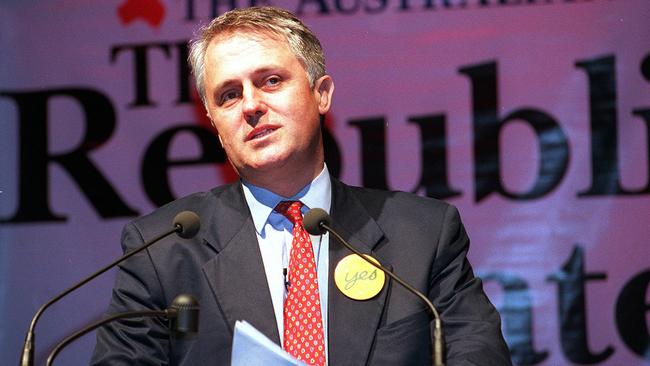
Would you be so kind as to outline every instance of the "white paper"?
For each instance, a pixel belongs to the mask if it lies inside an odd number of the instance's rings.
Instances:
[[[235,325],[233,340],[231,366],[288,366],[292,365],[301,366],[305,366],[304,363],[294,358],[250,324],[245,321],[237,321]]]

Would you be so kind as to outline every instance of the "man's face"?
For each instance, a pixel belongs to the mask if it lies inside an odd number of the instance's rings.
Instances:
[[[304,67],[291,51],[286,40],[266,33],[240,32],[217,36],[208,46],[205,61],[205,87],[208,115],[217,131],[221,142],[233,166],[244,179],[263,186],[264,182],[279,171],[284,171],[288,174],[298,172],[312,179],[321,171],[323,162],[322,140],[320,130],[319,114],[324,114],[329,108],[333,86],[330,76],[322,77],[311,87]]]

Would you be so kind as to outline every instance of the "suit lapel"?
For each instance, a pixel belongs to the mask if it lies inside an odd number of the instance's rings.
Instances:
[[[222,312],[226,316],[226,320],[232,331],[236,320],[246,320],[276,343],[280,343],[272,302],[270,294],[253,222],[240,187],[237,183],[221,193],[215,206],[214,217],[209,223],[214,226],[206,241],[216,249],[218,253],[215,258],[207,262],[203,267],[204,273]]]
[[[329,298],[328,311],[328,336],[330,365],[348,364],[353,365],[366,365],[371,349],[375,334],[382,316],[390,283],[387,278],[384,288],[376,297],[365,301],[352,300],[341,293],[336,286],[333,279],[334,270],[341,259],[352,253],[330,235],[329,244],[330,249],[329,264],[330,271],[328,287]],[[332,226],[339,234],[361,252],[372,255],[390,269],[390,265],[371,251],[380,241],[383,237],[383,233],[377,224],[354,195],[340,182],[332,180],[332,201],[331,216],[334,222]]]
[[[204,240],[219,253],[203,266],[203,271],[219,306],[232,332],[236,320],[246,320],[276,343],[280,344],[272,302],[253,223],[240,187],[237,183],[217,193],[213,216],[204,224],[212,226]],[[390,285],[389,279],[378,296],[366,301],[356,301],[345,296],[337,289],[333,279],[334,269],[340,260],[352,253],[330,236],[328,296],[328,329],[329,365],[347,364],[366,365],[371,350],[375,334],[381,319]],[[333,228],[361,252],[371,254],[389,269],[391,265],[371,250],[383,239],[383,232],[358,199],[340,182],[332,180],[332,202],[331,215],[334,220]]]

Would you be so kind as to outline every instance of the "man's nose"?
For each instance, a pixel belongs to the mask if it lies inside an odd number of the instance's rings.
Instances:
[[[265,114],[267,110],[267,106],[263,97],[263,93],[258,89],[253,87],[249,87],[244,89],[242,97],[243,99],[242,107],[242,111],[246,118],[249,122],[256,123],[256,119]]]

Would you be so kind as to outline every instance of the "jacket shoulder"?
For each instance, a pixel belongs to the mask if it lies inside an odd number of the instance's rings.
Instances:
[[[214,211],[216,206],[225,202],[229,202],[242,196],[240,187],[238,183],[232,183],[225,185],[219,186],[205,192],[197,192],[170,202],[160,207],[149,213],[132,220],[127,226],[131,225],[136,227],[146,238],[149,233],[155,234],[166,228],[171,228],[175,216],[181,212],[186,211],[192,211],[202,218],[211,216]]]
[[[455,210],[454,206],[446,202],[433,198],[420,196],[409,192],[397,191],[392,191],[352,186],[339,182],[343,191],[357,198],[371,215],[376,218],[383,213],[388,213],[392,214],[403,213],[408,215],[409,212],[415,214],[420,214],[424,212],[444,214],[450,208]]]

